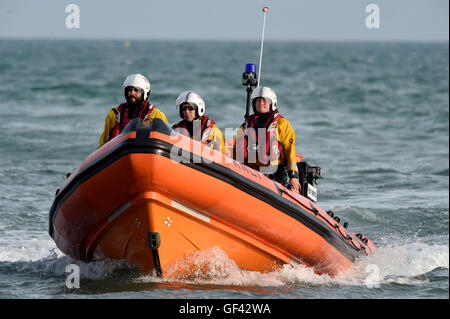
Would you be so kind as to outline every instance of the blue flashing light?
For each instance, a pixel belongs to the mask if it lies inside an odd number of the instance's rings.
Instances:
[[[256,65],[254,64],[246,64],[245,68],[245,72],[252,72],[256,73]]]

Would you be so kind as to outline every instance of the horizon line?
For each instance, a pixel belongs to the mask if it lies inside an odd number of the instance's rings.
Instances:
[[[118,41],[123,42],[127,41],[146,42],[154,41],[195,42],[252,42],[259,43],[261,40],[244,38],[240,39],[234,39],[230,38],[224,39],[202,38],[137,38],[115,37],[108,37],[104,38],[98,37],[47,37],[43,36],[33,37],[26,36],[12,37],[0,35],[0,40],[25,40],[68,41]],[[437,43],[448,44],[450,40],[438,39],[306,39],[271,39],[269,38],[264,41],[273,42],[307,42],[312,43],[316,42],[321,43]]]

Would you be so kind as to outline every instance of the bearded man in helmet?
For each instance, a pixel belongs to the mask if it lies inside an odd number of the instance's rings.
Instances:
[[[206,106],[202,97],[193,91],[183,91],[176,100],[176,107],[182,120],[172,126],[173,129],[195,140],[199,141],[208,146],[223,153],[225,152],[224,139],[221,130],[216,126],[214,121],[210,119],[205,114]]]
[[[255,169],[285,185],[289,183],[294,191],[299,192],[301,187],[299,183],[297,161],[295,146],[295,133],[289,121],[279,114],[277,107],[277,97],[274,90],[268,87],[263,86],[257,88],[252,92],[251,99],[254,114],[247,117],[245,121],[238,130],[233,153],[234,159]]]
[[[100,138],[99,147],[120,134],[130,121],[135,118],[140,118],[143,125],[150,125],[154,118],[158,118],[163,120],[168,124],[169,124],[167,119],[163,112],[162,112],[149,102],[148,98],[150,94],[150,83],[146,77],[140,74],[130,74],[124,81],[123,86],[126,103],[123,103],[118,106],[111,109],[106,117],[104,130]]]

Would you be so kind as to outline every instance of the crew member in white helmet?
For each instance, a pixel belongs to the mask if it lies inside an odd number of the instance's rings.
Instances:
[[[233,155],[235,159],[255,169],[285,185],[290,184],[293,190],[299,192],[301,187],[299,182],[296,152],[295,147],[295,133],[291,125],[288,120],[279,114],[277,104],[277,97],[275,91],[268,87],[262,86],[254,89],[251,96],[252,105],[254,113],[248,117],[238,130]]]
[[[143,125],[150,125],[154,118],[160,118],[169,124],[165,114],[149,102],[150,88],[150,82],[146,77],[140,74],[129,74],[126,78],[123,84],[124,94],[126,101],[118,106],[111,109],[106,117],[105,122],[104,130],[100,138],[99,147],[120,134],[122,131],[131,120],[135,118],[140,118]]]
[[[214,149],[224,153],[225,149],[223,135],[220,129],[216,126],[214,121],[208,118],[208,117],[205,113],[206,108],[205,103],[202,97],[193,91],[183,91],[176,100],[176,106],[182,120],[172,126],[173,129],[195,140],[200,141],[204,144]]]

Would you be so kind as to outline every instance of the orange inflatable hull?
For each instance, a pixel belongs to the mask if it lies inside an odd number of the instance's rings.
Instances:
[[[190,265],[186,261],[197,252],[216,247],[222,250],[243,269],[264,272],[271,271],[285,264],[301,263],[314,267],[316,272],[333,275],[350,267],[358,256],[372,253],[375,249],[371,241],[348,231],[313,202],[228,157],[184,136],[175,133],[161,121],[155,120],[151,127],[141,127],[133,121],[121,135],[107,143],[87,158],[67,179],[58,192],[49,214],[49,234],[63,253],[87,262],[104,258],[125,259],[134,264],[142,271],[170,276],[184,271],[189,272]]]

